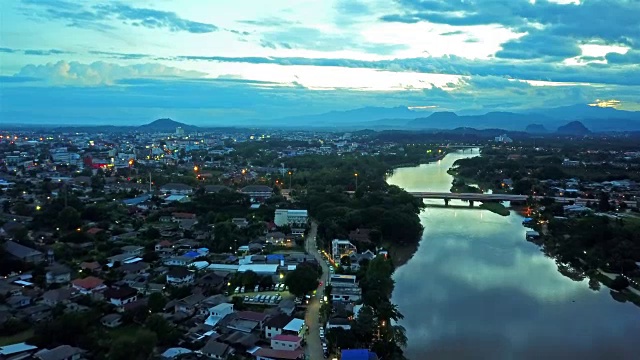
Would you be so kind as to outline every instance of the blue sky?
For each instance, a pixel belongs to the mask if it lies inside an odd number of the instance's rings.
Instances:
[[[0,114],[2,122],[143,124],[163,116],[194,124],[229,124],[242,119],[266,119],[369,106],[400,106],[427,107],[443,111],[469,111],[522,110],[599,102],[616,105],[620,109],[639,110],[640,80],[640,2],[635,0],[307,0],[243,0],[229,1],[185,0],[121,1],[11,0],[3,3],[0,24]]]

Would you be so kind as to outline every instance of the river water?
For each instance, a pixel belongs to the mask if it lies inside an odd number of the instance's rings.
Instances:
[[[640,359],[640,309],[632,304],[615,302],[605,287],[597,292],[590,290],[587,281],[576,282],[560,274],[553,259],[545,257],[536,245],[527,242],[521,216],[512,211],[510,216],[504,217],[485,210],[467,208],[465,203],[452,201],[452,208],[427,208],[420,216],[425,230],[417,252],[406,264],[396,269],[393,299],[405,317],[400,324],[406,328],[408,344],[405,354],[410,360],[463,359]],[[452,179],[446,172],[457,159],[479,155],[476,150],[474,154],[453,152],[437,163],[397,169],[387,180],[409,191],[449,191]],[[443,200],[426,200],[431,204],[444,205]]]

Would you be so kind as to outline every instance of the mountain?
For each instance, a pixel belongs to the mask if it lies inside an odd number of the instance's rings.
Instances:
[[[186,132],[190,132],[197,131],[198,128],[195,126],[189,125],[179,122],[173,120],[168,118],[163,118],[154,121],[148,124],[142,125],[137,127],[137,131],[148,132],[174,132],[177,127],[181,127]]]
[[[557,134],[568,135],[576,135],[581,136],[590,134],[591,132],[582,122],[578,121],[574,121],[562,126],[557,129]]]
[[[549,121],[540,115],[530,114],[520,114],[508,112],[492,112],[482,115],[473,115],[459,116],[452,112],[437,112],[425,118],[419,118],[411,121],[406,125],[411,128],[428,129],[448,129],[463,128],[467,127],[479,129],[500,128],[500,129],[521,131],[525,128],[527,124],[544,120]]]
[[[394,126],[404,126],[407,120],[414,119],[420,116],[429,115],[432,113],[416,110],[412,110],[405,106],[401,106],[392,108],[378,107],[366,107],[343,111],[334,111],[318,114],[287,117],[272,120],[262,121],[256,120],[255,124],[275,123],[279,126],[311,126],[315,127],[328,126],[342,126],[365,125],[374,121],[376,125],[386,126],[389,123],[397,123],[402,120],[401,124],[394,124]]]
[[[544,134],[549,132],[543,125],[539,124],[530,124],[525,128],[525,132],[527,133],[534,134]]]

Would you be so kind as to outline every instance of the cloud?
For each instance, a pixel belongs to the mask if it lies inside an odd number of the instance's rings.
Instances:
[[[148,58],[151,56],[147,54],[129,53],[114,52],[104,51],[98,51],[92,50],[88,52],[89,54],[101,56],[109,58],[125,60],[136,60]]]
[[[39,79],[34,77],[16,76],[4,76],[0,75],[0,83],[23,83],[36,82],[41,80]]]
[[[640,50],[630,50],[624,54],[614,53],[610,53],[606,54],[605,58],[609,64],[631,64],[635,65],[640,64]]]
[[[128,25],[144,27],[152,29],[164,29],[174,32],[183,31],[193,33],[208,33],[217,31],[218,27],[212,24],[188,20],[181,17],[173,12],[163,11],[147,8],[139,8],[118,2],[94,5],[89,7],[60,0],[22,0],[23,4],[29,6],[31,10],[35,10],[37,15],[43,18],[66,21],[68,26],[92,28],[102,30],[114,28],[108,23],[115,20]]]
[[[465,32],[463,31],[458,30],[456,31],[445,32],[440,34],[441,36],[445,36],[458,35],[465,34]]]
[[[298,25],[302,23],[295,21],[289,20],[277,17],[268,17],[268,18],[248,20],[240,20],[236,22],[240,23],[254,26],[263,27],[280,27],[285,26]]]
[[[330,66],[352,68],[365,68],[383,70],[458,75],[497,76],[528,80],[579,83],[592,83],[626,85],[640,85],[640,69],[634,66],[624,66],[616,67],[597,64],[589,64],[582,66],[573,66],[556,63],[534,62],[516,62],[504,59],[468,59],[450,55],[441,57],[426,57],[371,61],[339,58],[269,57],[234,57],[212,56],[176,56],[175,60],[187,60],[263,64],[274,64],[286,66]]]
[[[113,84],[118,80],[132,78],[187,77],[195,78],[204,76],[206,74],[200,72],[184,70],[159,64],[143,64],[129,65],[125,66],[102,62],[96,62],[89,64],[85,64],[73,62],[60,61],[56,63],[50,63],[43,65],[25,65],[15,76],[22,77],[42,79],[45,83],[55,85],[82,85],[86,86],[107,85]]]
[[[373,43],[364,41],[358,34],[347,32],[331,33],[314,28],[302,26],[293,26],[272,31],[262,32],[261,46],[274,49],[282,48],[291,49],[303,49],[319,51],[326,51],[359,50],[369,53],[383,55],[388,55],[400,50],[408,49],[407,45],[399,44]]]
[[[530,59],[556,59],[561,60],[578,56],[582,54],[582,51],[574,39],[556,36],[548,36],[540,34],[531,34],[507,42],[502,45],[502,49],[494,55],[499,58],[532,60]]]
[[[4,48],[0,48],[0,53],[19,54],[25,55],[42,56],[58,55],[67,54],[74,54],[73,52],[64,50],[54,49],[42,50],[44,49],[15,49],[3,47]]]

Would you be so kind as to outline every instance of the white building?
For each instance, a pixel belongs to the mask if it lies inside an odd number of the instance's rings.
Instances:
[[[287,350],[289,351],[299,349],[301,346],[301,342],[302,338],[298,336],[292,335],[288,335],[280,334],[271,338],[271,348],[275,350]]]
[[[333,261],[338,262],[344,256],[348,256],[353,253],[357,253],[357,249],[355,245],[354,245],[348,240],[333,239],[332,244],[331,253]]]
[[[275,211],[274,222],[276,226],[295,225],[293,224],[301,225],[305,225],[308,220],[308,210],[276,209]]]

